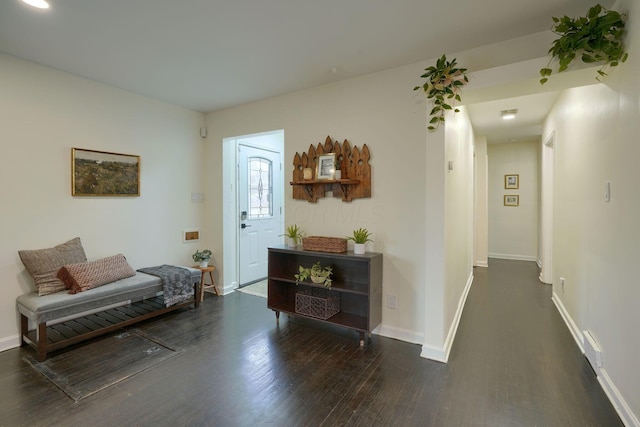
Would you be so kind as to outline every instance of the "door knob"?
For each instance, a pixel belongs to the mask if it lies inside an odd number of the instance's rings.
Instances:
[[[248,227],[251,227],[251,225],[247,225],[244,223],[242,223],[241,226],[242,229],[244,229]]]

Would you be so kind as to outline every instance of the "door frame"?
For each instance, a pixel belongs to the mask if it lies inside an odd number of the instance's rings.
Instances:
[[[284,153],[284,129],[237,136],[223,139],[223,169],[222,173],[223,177],[222,217],[223,229],[223,295],[232,292],[239,287],[239,246],[240,226],[238,206],[238,194],[237,190],[238,178],[238,148],[240,144],[277,152],[280,154],[280,162],[283,163]],[[284,233],[284,167],[279,170],[282,194],[281,207],[282,211],[280,227],[280,232]]]
[[[552,285],[554,278],[553,264],[554,208],[555,174],[555,163],[556,131],[552,130],[548,136],[543,141],[542,147],[540,172],[541,176],[540,239],[539,245],[540,263],[540,271],[539,280],[543,283]]]

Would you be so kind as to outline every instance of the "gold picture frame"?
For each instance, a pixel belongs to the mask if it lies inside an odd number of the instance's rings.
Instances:
[[[71,176],[72,196],[107,197],[114,196],[135,197],[140,196],[140,156],[76,148],[72,148],[71,153],[72,157],[71,162],[72,167]]]
[[[519,206],[519,195],[504,195],[504,206],[515,207]]]
[[[325,154],[318,155],[317,159],[316,170],[316,180],[335,180],[335,163],[336,153],[329,153]]]
[[[519,174],[506,174],[508,175],[504,175],[504,189],[519,189]]]

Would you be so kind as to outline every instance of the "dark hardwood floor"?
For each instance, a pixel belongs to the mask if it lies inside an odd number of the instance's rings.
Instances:
[[[76,403],[23,360],[33,352],[28,347],[0,352],[0,426],[317,426],[322,425],[379,426],[618,426],[622,424],[551,301],[551,287],[539,284],[537,266],[531,262],[491,260],[489,269],[475,269],[475,280],[469,295],[448,365],[420,358],[420,346],[373,335],[370,345],[360,349],[356,332],[325,326],[310,320],[282,316],[278,325],[264,298],[238,293],[218,298],[208,293],[200,309],[186,309],[139,325],[135,328],[185,351],[179,355]],[[90,352],[91,342],[66,351]]]

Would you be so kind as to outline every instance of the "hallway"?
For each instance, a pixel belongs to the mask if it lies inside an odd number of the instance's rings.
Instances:
[[[444,393],[449,394],[450,407],[456,409],[445,415],[446,425],[529,426],[609,426],[622,425],[586,360],[578,348],[551,299],[551,286],[541,284],[538,280],[539,269],[534,262],[490,259],[488,269],[474,268],[475,279],[466,304],[448,365],[449,374]]]
[[[278,325],[264,298],[237,292],[220,298],[207,294],[200,309],[188,309],[139,325],[137,330],[182,350],[181,354],[75,403],[23,360],[32,350],[23,348],[0,352],[0,426],[140,425],[169,426],[315,426],[319,425],[406,426],[541,426],[550,427],[619,426],[620,421],[551,301],[551,287],[539,283],[536,263],[490,259],[489,269],[477,269],[448,365],[420,358],[417,345],[377,336],[362,350],[353,332],[306,319],[282,316]],[[90,353],[90,343],[70,351]]]

